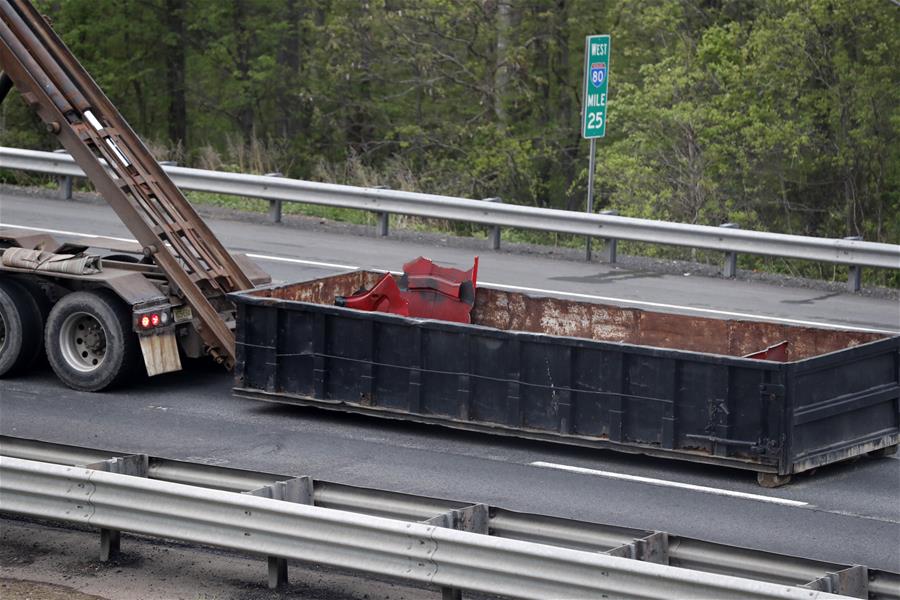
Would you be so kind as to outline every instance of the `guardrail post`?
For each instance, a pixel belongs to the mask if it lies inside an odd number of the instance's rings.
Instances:
[[[64,200],[72,200],[73,196],[73,176],[60,176],[58,179],[59,190],[60,194],[60,198]]]
[[[604,238],[604,247],[601,256],[601,260],[606,263],[613,264],[617,262],[617,240],[613,238]],[[618,216],[618,211],[610,209],[611,210],[604,210],[600,212],[601,215]]]
[[[376,228],[376,232],[379,237],[387,237],[389,234],[389,214],[385,212],[376,212],[377,221]]]
[[[848,272],[847,290],[851,292],[858,292],[861,288],[861,283],[862,267],[858,265],[849,265]],[[842,239],[853,241],[862,241],[862,236],[849,236]]]
[[[111,560],[115,560],[119,557],[121,549],[121,531],[101,528],[100,535],[101,533],[100,558],[100,562],[108,562]]]
[[[67,175],[57,177],[60,198],[64,200],[71,200],[73,197],[73,177],[68,175]],[[58,149],[53,151],[56,153],[67,154],[66,149]]]
[[[389,213],[385,212],[375,212],[377,222],[376,223],[376,235],[380,237],[387,237],[389,234]],[[387,186],[380,185],[378,186],[373,186],[372,189],[387,190],[391,189]]]
[[[421,522],[434,526],[487,535],[489,534],[489,507],[484,504],[476,504],[457,509],[453,509]],[[441,588],[442,600],[462,600],[462,590],[446,586]]]
[[[282,220],[282,199],[269,200],[269,220],[274,223],[280,223]],[[283,177],[283,174],[279,172],[270,172],[272,173],[267,173],[263,176],[270,177]]]
[[[725,253],[725,260],[723,270],[723,276],[726,278],[735,278],[737,269],[737,253],[729,251]],[[738,224],[730,222],[719,225],[723,228],[736,229],[740,228]]]
[[[612,549],[604,553],[609,555],[627,558],[660,564],[669,565],[669,550],[668,533],[664,532],[656,532],[643,538],[636,539],[632,542]]]
[[[492,250],[500,250],[501,238],[500,225],[490,225],[488,239]],[[491,197],[483,199],[484,202],[502,203],[502,197]]]
[[[147,477],[149,469],[149,457],[145,454],[137,454],[118,457],[86,465],[84,468],[138,477]],[[100,562],[107,562],[118,559],[121,549],[121,531],[112,529],[100,528]]]
[[[462,592],[460,589],[447,587],[442,587],[441,590],[442,595],[440,600],[462,600]]]
[[[302,504],[309,505],[314,505],[314,483],[312,477],[304,476],[283,481],[245,492],[243,494]],[[281,557],[267,556],[268,578],[268,588],[273,589],[280,589],[288,584],[288,569],[287,560]]]
[[[868,569],[864,566],[857,565],[834,572],[830,572],[821,577],[799,587],[835,594],[857,598],[868,598]]]

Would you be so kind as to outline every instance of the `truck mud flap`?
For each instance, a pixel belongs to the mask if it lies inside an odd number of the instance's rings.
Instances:
[[[169,372],[178,371],[182,369],[175,332],[170,332],[139,336],[140,346],[148,376],[153,376]]]

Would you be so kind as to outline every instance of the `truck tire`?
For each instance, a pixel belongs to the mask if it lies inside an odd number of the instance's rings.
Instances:
[[[39,355],[42,347],[42,332],[43,320],[38,303],[24,287],[17,282],[10,279],[0,279],[0,377],[20,373],[29,367]]]
[[[131,313],[128,307],[112,294],[104,291],[84,291],[69,294],[56,303],[50,312],[45,329],[45,344],[48,361],[59,379],[70,388],[82,391],[99,391],[121,383],[134,372],[138,363],[139,351],[136,334],[131,329]]]
[[[36,303],[40,319],[40,325],[39,332],[37,336],[38,344],[37,357],[31,362],[32,366],[45,363],[46,358],[44,348],[44,328],[48,318],[52,306],[52,302],[42,287],[33,281],[28,279],[22,279],[17,281]]]

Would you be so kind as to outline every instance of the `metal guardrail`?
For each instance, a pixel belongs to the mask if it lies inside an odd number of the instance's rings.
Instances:
[[[230,492],[259,494],[367,516],[445,526],[500,540],[526,541],[556,548],[622,557],[688,569],[707,575],[721,574],[791,587],[797,586],[877,600],[900,600],[900,574],[853,565],[845,565],[782,555],[693,539],[651,530],[642,530],[519,512],[477,504],[345,485],[304,477],[296,477],[184,462],[142,455],[139,461],[117,452],[69,446],[0,435],[0,455],[72,466],[78,465],[142,475],[152,480],[196,486]],[[279,581],[278,568],[286,575],[286,565],[270,559],[270,583]],[[7,480],[4,474],[0,479],[0,510],[9,510],[3,495]],[[132,526],[123,526],[123,530],[136,531]],[[129,471],[128,464],[140,467]],[[441,583],[451,587],[465,586]]]
[[[690,570],[607,555],[476,534],[435,525],[368,516],[276,499],[159,481],[129,475],[0,456],[0,507],[10,512],[156,536],[288,559],[300,560],[449,588],[539,600],[552,597],[593,598],[605,596],[648,598],[829,599],[841,597],[829,593]]]
[[[381,214],[398,214],[476,223],[494,227],[509,227],[588,236],[613,240],[627,240],[714,250],[728,253],[730,261],[738,253],[774,256],[864,267],[900,269],[900,245],[870,242],[853,239],[835,239],[742,230],[732,227],[716,227],[648,220],[607,214],[595,214],[503,204],[491,198],[489,202],[428,194],[320,183],[277,177],[229,173],[171,166],[164,166],[165,170],[179,187],[183,189],[269,200],[273,208],[269,213],[280,219],[282,202],[298,202],[363,210]],[[83,172],[70,156],[64,154],[0,147],[0,168],[14,169],[46,173],[64,177],[83,177]],[[494,233],[491,243],[498,241]]]

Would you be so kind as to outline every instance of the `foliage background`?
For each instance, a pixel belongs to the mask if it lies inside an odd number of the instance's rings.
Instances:
[[[579,137],[582,48],[587,33],[611,33],[613,40],[607,137],[598,143],[596,210],[615,209],[625,215],[716,225],[730,221],[744,228],[831,237],[859,235],[868,240],[900,243],[900,7],[888,0],[37,0],[39,8],[159,157],[206,168],[262,172],[471,197],[501,196],[506,202],[574,210],[584,209],[588,143]],[[51,149],[56,146],[21,102],[5,102],[0,109],[1,145]]]

